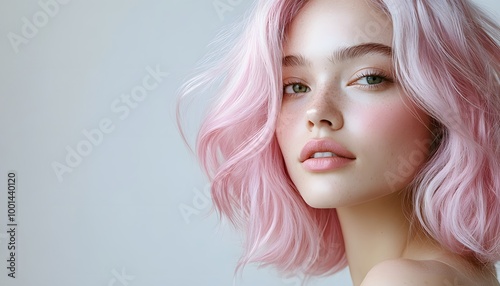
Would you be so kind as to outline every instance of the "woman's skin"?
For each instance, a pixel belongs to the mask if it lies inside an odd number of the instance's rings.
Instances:
[[[481,268],[443,249],[421,231],[411,232],[409,222],[403,209],[406,188],[428,156],[432,133],[429,116],[413,104],[401,91],[393,74],[391,53],[392,39],[392,27],[388,18],[364,0],[313,0],[308,2],[292,22],[284,44],[283,67],[284,96],[276,133],[290,177],[304,199],[310,206],[318,208],[336,208],[342,228],[351,275],[355,286],[393,286],[409,285],[446,286],[497,285],[493,267]],[[316,153],[327,158],[309,158]],[[329,157],[336,153],[337,157]]]

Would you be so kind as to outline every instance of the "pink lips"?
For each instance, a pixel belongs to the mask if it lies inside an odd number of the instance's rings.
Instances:
[[[330,139],[315,139],[308,142],[301,151],[299,159],[305,169],[312,172],[320,172],[332,170],[340,168],[355,160],[356,159],[354,155],[346,149],[336,142]],[[318,152],[330,152],[336,154],[332,157],[314,158],[313,159],[313,155]]]

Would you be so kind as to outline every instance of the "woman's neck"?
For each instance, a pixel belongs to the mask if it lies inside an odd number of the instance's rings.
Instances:
[[[354,285],[359,285],[362,281],[370,269],[384,260],[410,257],[414,257],[419,254],[418,249],[432,247],[432,242],[423,235],[418,239],[411,235],[409,221],[406,217],[403,208],[403,196],[397,193],[396,193],[362,204],[350,207],[337,208],[337,211],[343,234],[346,252],[350,270]]]

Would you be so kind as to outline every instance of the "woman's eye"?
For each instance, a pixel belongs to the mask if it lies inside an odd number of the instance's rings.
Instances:
[[[356,79],[352,81],[347,85],[352,86],[356,86],[361,89],[372,91],[381,91],[389,87],[394,82],[393,78],[389,76],[385,73],[381,71],[367,71],[355,77]]]
[[[355,82],[362,85],[374,85],[381,84],[386,81],[386,78],[382,76],[372,75],[367,75],[369,76],[364,76]]]
[[[284,93],[287,94],[301,93],[305,93],[310,91],[310,88],[305,85],[298,83],[292,83],[294,84],[289,84],[284,86]]]

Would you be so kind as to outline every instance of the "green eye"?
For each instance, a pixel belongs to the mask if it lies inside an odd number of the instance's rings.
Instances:
[[[382,91],[390,87],[394,82],[393,78],[385,72],[378,70],[368,70],[359,73],[353,77],[357,78],[348,84],[350,86],[354,86],[359,89],[363,90],[372,91]]]
[[[366,74],[368,75],[361,75],[357,81],[355,83],[362,86],[375,86],[384,84],[391,81],[384,75],[370,74]]]
[[[284,86],[284,93],[287,94],[301,93],[305,93],[310,91],[309,87],[300,83],[291,83],[293,84],[288,84]]]
[[[384,80],[384,78],[380,76],[369,76],[365,77],[366,79],[366,83],[370,85],[375,84],[381,84]]]

